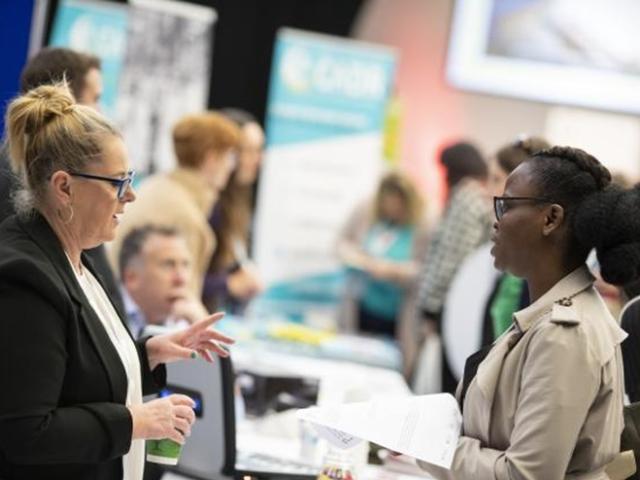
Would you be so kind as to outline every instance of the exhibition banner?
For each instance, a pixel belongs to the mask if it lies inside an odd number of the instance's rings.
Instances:
[[[388,48],[356,41],[283,28],[278,34],[274,50],[266,121],[267,149],[260,182],[254,240],[254,256],[263,277],[269,288],[261,300],[335,304],[338,295],[341,270],[334,253],[337,234],[354,206],[373,192],[383,167],[383,129],[386,109],[392,88],[396,62],[395,52]]]
[[[72,48],[76,50],[93,54],[100,58],[103,83],[103,91],[100,101],[100,106],[105,115],[111,118],[115,118],[118,85],[122,69],[127,41],[127,34],[129,19],[129,11],[127,5],[81,0],[62,0],[59,5],[53,25],[49,43],[51,46]]]
[[[214,25],[216,20],[216,12],[208,7],[167,0],[131,0],[125,5],[95,0],[61,0],[54,20],[50,42],[54,46],[63,46],[95,54],[101,59],[104,89],[100,105],[105,114],[115,120],[123,133],[133,166],[141,173],[170,170],[175,166],[171,132],[173,125],[182,115],[207,109],[208,101]]]

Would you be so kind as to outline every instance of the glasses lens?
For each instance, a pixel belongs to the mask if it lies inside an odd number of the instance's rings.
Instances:
[[[118,199],[122,199],[125,195],[129,187],[132,183],[135,173],[134,171],[129,171],[126,178],[122,180],[119,186],[117,194]]]
[[[504,199],[500,198],[496,198],[494,203],[496,218],[498,221],[502,218],[504,211],[504,203],[505,205]]]
[[[125,179],[119,184],[118,193],[117,192],[118,199],[122,199],[130,183],[130,179]]]

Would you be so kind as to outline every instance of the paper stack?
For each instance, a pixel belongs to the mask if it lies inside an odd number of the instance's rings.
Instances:
[[[347,448],[353,447],[362,440],[370,441],[388,449],[445,468],[450,468],[460,435],[462,419],[458,405],[454,397],[448,394],[428,395],[408,397],[379,398],[371,401],[305,409],[297,411],[298,417],[312,423],[317,429],[320,435],[336,446]]]

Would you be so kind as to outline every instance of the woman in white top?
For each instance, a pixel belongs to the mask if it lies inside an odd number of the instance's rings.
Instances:
[[[66,85],[41,86],[14,100],[7,110],[7,135],[13,169],[24,186],[16,201],[19,213],[0,225],[0,411],[0,479],[109,479],[142,480],[145,439],[170,438],[183,444],[194,420],[193,403],[187,396],[174,395],[142,404],[142,396],[155,390],[166,381],[163,363],[200,356],[212,362],[211,351],[224,356],[228,353],[215,342],[231,343],[230,339],[209,328],[221,315],[213,315],[180,332],[134,341],[124,324],[123,316],[109,299],[100,280],[83,251],[112,239],[126,203],[136,199],[130,183],[133,177],[121,135],[103,116],[89,108],[75,103]]]

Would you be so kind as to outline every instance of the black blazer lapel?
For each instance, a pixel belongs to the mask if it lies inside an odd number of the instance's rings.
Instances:
[[[85,324],[90,337],[107,373],[111,387],[114,402],[125,403],[128,383],[125,371],[119,356],[102,323],[93,309],[77,281],[75,275],[59,240],[44,217],[39,214],[34,214],[33,216],[18,218],[20,225],[36,244],[44,251],[59,275],[70,297],[77,307],[79,316]]]

